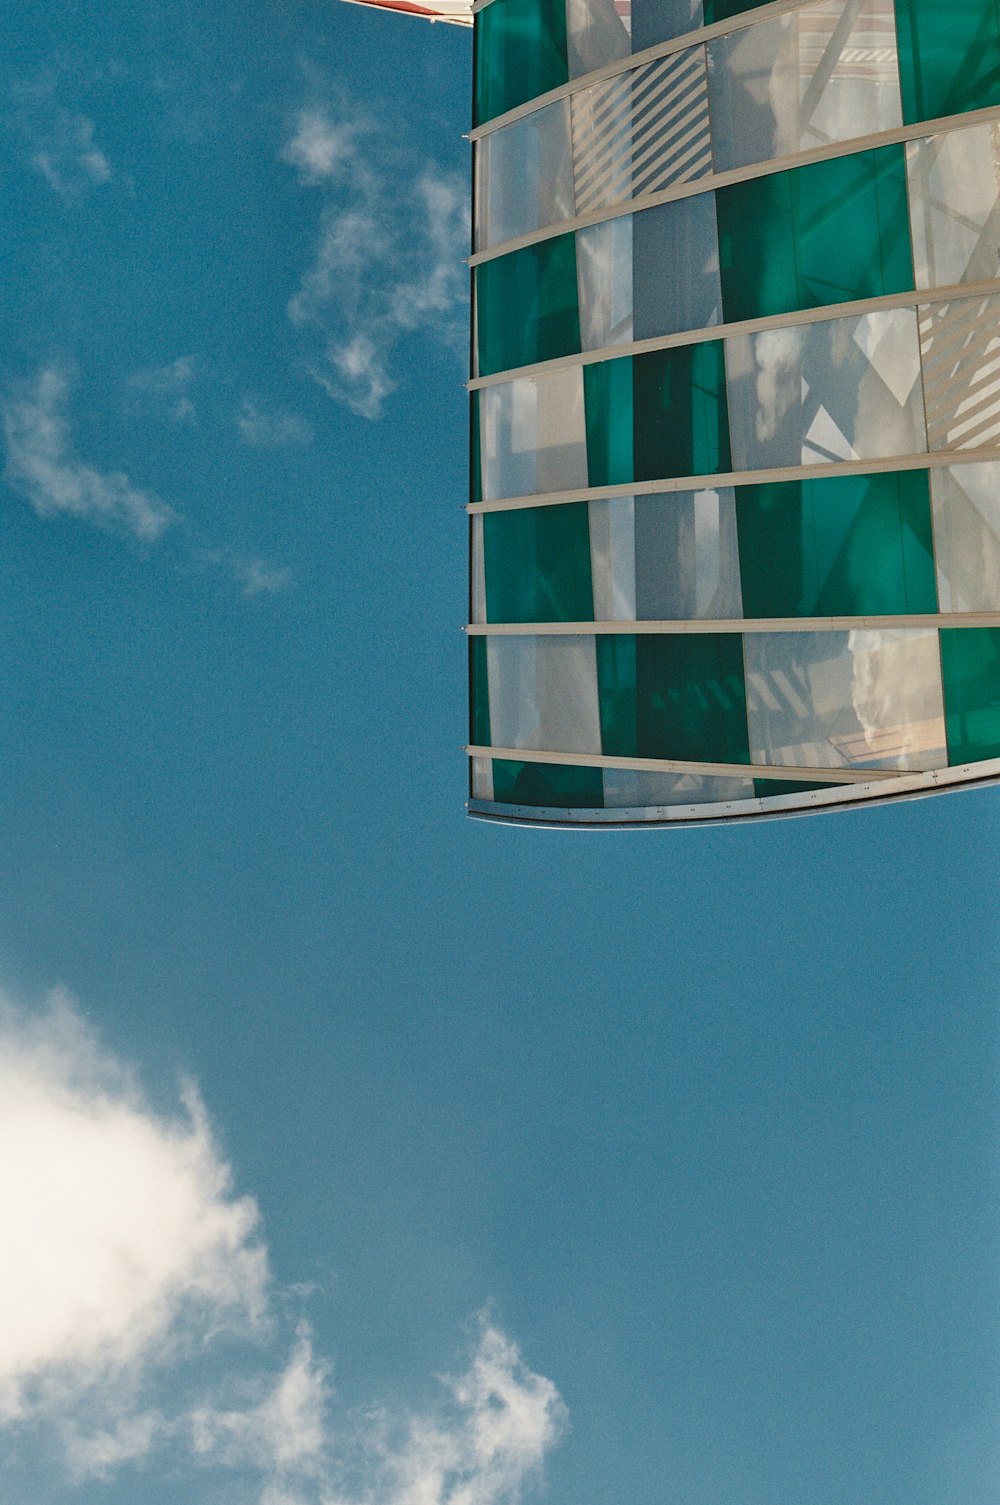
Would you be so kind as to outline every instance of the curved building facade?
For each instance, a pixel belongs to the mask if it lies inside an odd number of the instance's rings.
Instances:
[[[918,794],[1000,777],[1000,26],[994,0],[783,0],[760,6],[726,0],[484,0],[475,13],[475,73],[470,675],[471,814],[562,824],[638,824],[752,818]]]

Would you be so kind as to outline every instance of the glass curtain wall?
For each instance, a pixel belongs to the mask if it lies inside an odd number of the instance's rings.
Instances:
[[[916,793],[1000,775],[1000,24],[995,0],[814,0],[779,11],[734,0],[491,0],[476,14],[475,51],[470,677],[471,812],[514,819],[606,823],[740,818]]]

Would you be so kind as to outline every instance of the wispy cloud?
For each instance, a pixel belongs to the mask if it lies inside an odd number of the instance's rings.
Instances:
[[[77,453],[66,411],[70,385],[65,371],[52,364],[41,369],[34,382],[14,390],[0,405],[7,456],[6,478],[13,489],[25,496],[41,517],[64,513],[108,527],[121,529],[146,542],[155,542],[177,516],[171,508],[153,493],[136,487],[124,472],[103,471],[83,460]]]
[[[317,1352],[307,1324],[283,1339],[255,1202],[238,1194],[195,1090],[188,1085],[172,1113],[153,1108],[132,1069],[102,1046],[66,994],[56,994],[40,1015],[0,1003],[0,1434],[17,1428],[22,1462],[32,1448],[71,1483],[109,1479],[139,1463],[151,1474],[162,1464],[179,1491],[206,1468],[240,1481],[241,1498],[263,1505],[516,1505],[564,1429],[567,1415],[553,1382],[527,1368],[515,1343],[484,1315],[466,1368],[442,1383],[439,1403],[416,1412],[373,1406],[360,1413],[335,1415],[328,1360]]]
[[[407,334],[421,331],[459,352],[464,345],[468,279],[463,262],[468,247],[469,219],[465,178],[445,173],[434,161],[416,160],[402,149],[391,149],[378,129],[362,115],[315,106],[299,112],[281,156],[298,170],[300,183],[322,195],[315,254],[287,308],[291,321],[311,336],[317,348],[309,369],[330,396],[370,420],[381,416],[385,399],[396,387],[397,346]]]
[[[312,425],[300,415],[263,408],[248,396],[242,402],[236,416],[237,426],[244,440],[250,445],[263,448],[277,448],[311,443],[313,436]]]
[[[195,359],[190,356],[182,356],[162,366],[147,368],[133,373],[126,382],[133,407],[158,413],[175,422],[192,421],[195,416],[195,408],[190,393],[195,377]]]
[[[97,141],[95,124],[87,115],[62,107],[55,98],[55,85],[50,79],[35,83],[19,83],[14,85],[11,92],[15,107],[10,123],[23,143],[29,165],[64,199],[73,199],[113,178],[112,165]]]

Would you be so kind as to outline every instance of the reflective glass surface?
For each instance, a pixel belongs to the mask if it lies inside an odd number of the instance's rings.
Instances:
[[[944,766],[946,759],[940,664],[936,631],[919,629],[838,632],[748,633],[745,639],[746,690],[752,762],[789,766],[929,769]]]
[[[598,621],[634,621],[636,617],[636,538],[634,501],[630,496],[589,502],[589,521],[594,619]]]
[[[627,58],[632,50],[630,33],[631,25],[630,5],[619,0],[565,0],[569,75],[572,80],[616,60]]]
[[[604,752],[620,756],[737,763],[749,761],[741,640],[738,634],[600,636],[597,647]]]
[[[941,631],[941,654],[947,724],[949,762],[954,765],[1000,756],[1000,629],[946,629]]]
[[[1000,21],[994,0],[896,0],[900,77],[905,121],[916,122],[959,113],[1000,103]]]
[[[766,331],[727,339],[726,348],[733,461],[735,469],[755,469],[920,453],[926,450],[916,312],[910,308]]]
[[[583,229],[576,234],[576,257],[579,294],[580,339],[583,350],[596,350],[633,340],[633,217],[627,214]]]
[[[601,753],[601,741],[598,708],[595,644],[594,636],[517,636],[487,637],[490,728],[493,746],[558,752]]]
[[[568,99],[562,99],[531,113],[521,119],[480,139],[475,145],[476,179],[475,213],[476,249],[480,250],[572,217],[575,211]]]
[[[820,616],[931,613],[937,610],[927,473],[922,470],[903,473],[811,479],[737,488],[736,498],[743,605],[747,617]]]
[[[580,351],[580,322],[578,308],[575,238],[567,233],[490,260],[475,268],[475,301],[477,321],[478,374],[488,375]]]
[[[723,187],[716,194],[724,317],[727,323],[896,292],[913,288],[904,150],[901,145],[829,160]]]
[[[606,770],[604,774],[604,802],[606,808],[633,808],[711,804],[754,798],[754,781],[748,779],[653,772]]]
[[[706,327],[721,321],[721,301],[714,193],[695,195],[636,213],[633,218],[634,339],[639,340]]]
[[[935,135],[906,145],[913,252],[916,287],[932,287],[993,278],[1000,274],[1000,122],[988,122]]]
[[[565,0],[495,0],[475,17],[475,60],[474,117],[477,126],[568,81]]]
[[[527,377],[480,390],[479,395],[483,500],[490,500],[587,487],[587,440],[584,422],[583,371],[579,367],[538,377]]]
[[[819,4],[755,24],[707,43],[715,167],[721,171],[899,126],[901,119],[892,0],[822,0]]]
[[[922,307],[918,310],[928,442],[930,450],[974,449],[996,444],[1000,435],[1000,390],[997,383],[997,371],[1000,364],[1000,295],[979,298],[966,298]]]
[[[930,475],[935,553],[941,610],[947,612],[971,612],[1000,611],[1000,462],[988,462],[935,469]]]
[[[725,619],[743,615],[738,560],[736,520],[733,490],[724,488],[669,493],[635,499],[635,576],[636,620]]]

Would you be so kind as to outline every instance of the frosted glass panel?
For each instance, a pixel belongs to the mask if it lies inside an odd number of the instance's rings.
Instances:
[[[604,800],[606,808],[638,808],[662,806],[697,805],[755,798],[754,781],[742,778],[704,777],[696,775],[612,770],[604,769]]]
[[[725,342],[733,466],[738,470],[915,454],[926,451],[916,311],[903,309],[734,337]]]
[[[573,176],[568,103],[565,99],[533,112],[523,119],[481,138],[476,144],[476,248],[480,250],[574,216]]]
[[[540,377],[529,377],[483,389],[480,394],[482,487],[484,501],[588,486],[582,368],[575,368]]]
[[[751,758],[753,762],[800,767],[870,767],[920,770],[945,766],[946,758],[938,634],[932,630],[907,630],[747,634],[744,647]]]
[[[944,286],[961,282],[992,279],[1000,273],[1000,122],[989,122],[906,144],[915,282],[917,287]]]
[[[950,612],[1000,612],[1000,462],[991,462],[932,470],[930,480],[936,566],[941,611]]]
[[[896,127],[902,123],[892,0],[824,0],[819,4],[754,25],[708,42],[709,80],[715,164],[720,171]]]
[[[570,79],[574,79],[614,61],[629,57],[631,50],[629,0],[566,0],[567,47]]]
[[[670,620],[700,618],[736,618],[742,615],[734,492],[729,488],[637,498],[635,502],[636,620]]]
[[[632,497],[621,497],[611,500],[591,501],[588,508],[594,621],[634,621],[636,617],[636,558],[635,507]]]
[[[487,620],[486,611],[483,518],[482,514],[474,514],[471,518],[471,588],[470,592],[472,619],[473,623],[483,623]]]
[[[595,350],[616,344],[630,342],[633,338],[633,216],[622,216],[578,231],[576,238],[576,248],[581,346],[583,350]]]
[[[1000,435],[1000,295],[979,298],[965,298],[922,307],[918,309],[928,441],[930,450],[974,449],[998,444]]]
[[[491,737],[493,746],[548,751],[601,753],[595,643],[594,636],[542,637],[489,637],[487,651]]]
[[[714,194],[701,194],[639,212],[633,218],[634,298],[634,338],[638,340],[705,327],[721,322],[721,303],[718,243]]]
[[[493,772],[493,760],[486,758],[472,758],[471,763],[471,782],[472,798],[493,802],[494,797]]]

